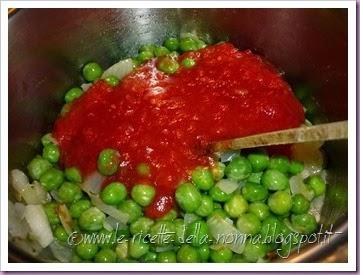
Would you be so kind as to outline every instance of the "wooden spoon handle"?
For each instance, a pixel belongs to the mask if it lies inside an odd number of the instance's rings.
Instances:
[[[307,127],[302,127],[271,132],[244,137],[215,142],[212,146],[213,151],[218,152],[231,150],[235,150],[265,146],[308,142],[334,140],[343,139],[347,139],[348,135],[348,121],[339,121],[341,122],[336,122],[311,126]]]

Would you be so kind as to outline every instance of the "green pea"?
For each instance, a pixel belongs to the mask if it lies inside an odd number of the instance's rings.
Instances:
[[[201,195],[200,193],[194,185],[190,183],[181,183],[177,188],[175,193],[175,197],[177,202],[181,209],[188,213],[192,213],[196,211],[201,204]]]
[[[226,167],[224,163],[218,162],[211,166],[210,170],[212,174],[214,180],[217,181],[218,181],[224,177],[225,173],[225,169]]]
[[[131,223],[143,215],[142,209],[140,205],[139,205],[134,201],[130,199],[129,199],[120,203],[119,208],[118,206],[119,210],[120,210],[125,213],[128,214],[129,218],[129,223]]]
[[[79,218],[82,213],[83,212],[91,207],[91,203],[89,200],[85,199],[81,199],[73,203],[70,207],[69,211],[72,218]]]
[[[233,252],[228,248],[224,248],[226,247],[215,250],[210,250],[210,259],[215,263],[227,263],[231,261],[233,254]]]
[[[115,247],[115,251],[117,255],[117,257],[121,260],[126,260],[128,257],[129,245],[129,241],[127,240],[121,240],[121,242],[117,244],[116,249]]]
[[[106,83],[110,86],[114,87],[118,85],[119,83],[119,79],[116,77],[112,75],[109,76],[104,79]]]
[[[138,174],[139,175],[144,177],[148,177],[150,174],[150,166],[148,164],[144,163],[139,163],[141,164],[137,165],[136,170]]]
[[[117,205],[123,201],[126,197],[127,193],[125,185],[119,182],[113,182],[109,184],[101,191],[100,196],[103,201],[107,204],[112,205]]]
[[[253,153],[248,155],[248,160],[250,161],[252,168],[255,173],[263,171],[268,168],[270,162],[269,157],[268,155],[257,153]]]
[[[251,173],[249,177],[247,178],[247,182],[258,184],[261,184],[261,180],[263,172],[258,172],[256,173]]]
[[[206,222],[202,221],[196,221],[189,224],[186,229],[186,236],[188,239],[190,235],[191,237],[191,245],[195,247],[199,247],[209,242],[210,237],[209,234],[209,230]]]
[[[191,175],[192,179],[193,182],[198,189],[203,190],[208,190],[214,185],[214,181],[211,173],[209,169],[208,168],[199,166],[194,169]]]
[[[259,258],[263,258],[266,254],[266,247],[263,243],[259,242],[254,243],[251,241],[247,241],[243,252],[244,258],[249,262],[256,262]]]
[[[40,178],[40,182],[46,191],[51,191],[56,189],[60,187],[64,180],[64,175],[62,171],[58,169],[54,168],[50,168],[42,174]]]
[[[114,174],[117,172],[120,162],[120,155],[118,151],[113,149],[105,149],[100,152],[100,153],[98,157],[97,164],[98,171],[103,175],[105,176],[109,176]]]
[[[200,262],[207,262],[210,256],[210,250],[208,245],[204,245],[200,246],[197,250]]]
[[[151,227],[154,223],[154,221],[149,218],[145,217],[140,217],[130,225],[130,231],[132,235],[140,234],[142,235],[146,235],[149,231]]]
[[[306,213],[307,214],[301,214],[295,215],[294,213],[291,217],[291,220],[292,224],[297,231],[304,234],[310,234],[316,231],[318,225],[314,216],[310,214]]]
[[[142,63],[149,60],[153,58],[154,56],[153,52],[149,51],[144,51],[140,52],[137,58],[141,63]]]
[[[81,263],[82,261],[82,260],[77,254],[73,254],[70,261],[72,263]]]
[[[166,246],[173,243],[175,239],[176,228],[175,224],[169,221],[158,221],[151,227],[150,232],[151,239],[150,237],[151,244],[152,243],[154,243],[159,246]]]
[[[268,196],[268,190],[262,185],[254,183],[250,183],[250,182],[244,185],[242,189],[242,193],[245,199],[251,202],[260,201],[265,200]]]
[[[53,233],[54,233],[54,237],[58,240],[62,242],[66,242],[67,241],[69,236],[64,228],[65,227],[63,227],[59,225],[60,226],[56,226]]]
[[[194,59],[190,58],[186,58],[182,60],[182,64],[185,68],[189,69],[195,66],[196,65],[196,61]]]
[[[51,133],[49,133],[45,134],[41,139],[41,142],[43,146],[45,146],[49,144],[55,144],[56,142],[56,141],[53,137]]]
[[[157,67],[159,70],[165,73],[170,74],[174,74],[179,69],[179,65],[176,59],[169,56],[163,56],[158,58]]]
[[[206,195],[203,195],[201,201],[199,208],[194,212],[198,215],[202,217],[205,217],[209,215],[213,212],[213,201],[211,197]]]
[[[163,46],[157,46],[156,48],[155,46],[154,53],[156,57],[163,56],[171,53],[169,52],[171,51],[167,50],[169,49]]]
[[[94,259],[96,263],[115,263],[117,255],[116,254],[112,249],[108,248],[103,248],[95,255],[95,259]]]
[[[90,243],[81,242],[80,244],[76,246],[76,252],[79,257],[84,260],[89,260],[93,259],[98,251],[99,248],[98,247],[96,244]]]
[[[272,191],[283,190],[288,188],[289,186],[289,181],[286,175],[280,171],[276,170],[268,169],[270,170],[265,171],[262,177],[261,183],[268,189]]]
[[[157,253],[153,252],[149,251],[151,252],[146,253],[142,258],[142,262],[148,263],[150,262],[152,263],[157,261]]]
[[[184,263],[194,263],[199,262],[199,256],[196,248],[191,247],[190,245],[185,244],[181,246],[177,253],[177,262]]]
[[[74,201],[78,200],[82,197],[82,193],[81,188],[77,185],[73,183],[68,182],[64,182],[60,187],[58,191],[58,195],[61,201],[65,203],[71,203]]]
[[[236,180],[237,181],[242,180],[246,178],[251,174],[252,170],[251,164],[250,163],[247,159],[243,157],[237,156],[238,157],[234,157],[226,167],[225,170],[225,175],[230,179]]]
[[[278,156],[276,157],[272,157],[270,160],[269,169],[276,170],[277,170],[285,174],[290,171],[289,170],[290,164],[288,159],[286,157],[282,156]]]
[[[282,234],[282,230],[284,225],[279,219],[274,216],[270,215],[269,217],[265,218],[266,219],[262,222],[261,231],[260,230],[262,237],[267,238],[271,238],[271,241],[275,241],[276,238],[281,234]]]
[[[176,38],[169,38],[164,41],[164,46],[168,49],[170,50],[168,51],[177,51],[179,47],[179,40]]]
[[[177,257],[175,252],[173,251],[166,251],[158,253],[157,260],[158,263],[176,263],[176,261]]]
[[[291,211],[296,214],[300,214],[307,213],[310,207],[310,202],[301,194],[295,194],[292,198],[292,206]]]
[[[295,161],[291,161],[290,165],[289,166],[289,172],[294,175],[301,173],[304,169],[304,164],[301,162]]]
[[[171,221],[176,219],[178,215],[177,211],[173,209],[172,209],[162,217],[161,216],[160,220]]]
[[[181,51],[185,52],[188,51],[193,51],[197,50],[197,46],[196,42],[193,38],[189,37],[185,37],[180,40],[180,47]]]
[[[268,202],[269,207],[272,212],[278,215],[283,215],[287,213],[291,210],[292,206],[292,200],[291,196],[288,192],[284,191],[277,191],[269,197]]]
[[[223,191],[217,186],[214,186],[210,189],[209,194],[214,201],[219,202],[224,202],[228,201],[231,197],[231,194],[228,194]]]
[[[247,202],[242,195],[238,194],[234,194],[229,201],[227,201],[224,205],[224,209],[228,215],[232,218],[235,218],[240,216],[247,211],[248,207],[248,203]]]
[[[310,176],[310,177],[306,179],[306,184],[312,188],[313,191],[314,189],[315,196],[319,196],[325,193],[326,189],[326,185],[324,180],[318,175],[314,175],[316,176]]]
[[[44,159],[48,160],[49,162],[54,163],[58,162],[60,156],[60,152],[58,146],[54,144],[51,143],[47,145],[43,148],[43,154],[42,154]]]
[[[257,216],[251,213],[246,213],[244,214],[238,218],[236,225],[240,232],[244,233],[245,234],[249,234],[253,235],[258,233],[261,229],[261,222]]]
[[[270,211],[268,205],[262,202],[254,202],[249,205],[248,211],[256,216],[262,221],[268,217],[270,216]]]
[[[65,178],[70,181],[74,183],[80,183],[82,182],[82,178],[81,173],[76,167],[68,167],[70,168],[66,168],[64,172],[65,174]]]
[[[129,243],[129,254],[132,258],[136,259],[140,258],[147,253],[148,253],[149,249],[149,243],[146,243],[142,241],[135,239],[136,240],[131,240]]]
[[[51,163],[47,160],[39,156],[37,156],[29,163],[27,167],[29,174],[33,180],[39,180],[42,175],[51,167]]]
[[[43,206],[44,208],[44,210],[51,225],[55,225],[60,224],[60,220],[57,213],[57,205],[55,202],[52,202],[48,203]]]
[[[83,95],[83,91],[82,89],[78,87],[73,87],[75,88],[72,88],[66,92],[65,97],[65,102],[68,103],[69,103],[80,97],[81,97],[82,93]]]
[[[92,207],[82,212],[79,218],[79,225],[83,230],[92,231],[97,231],[101,229],[102,229],[104,220],[105,220],[105,214],[95,207]]]
[[[92,62],[90,62],[85,65],[82,71],[84,77],[86,81],[91,82],[101,77],[103,71],[101,67],[98,63]]]
[[[144,44],[146,45],[142,45],[139,49],[139,53],[146,51],[152,53],[154,53],[154,51],[157,46],[154,44]]]
[[[134,200],[136,202],[140,205],[144,207],[150,205],[154,198],[156,192],[154,187],[149,185],[142,184],[138,184],[134,186],[131,191],[131,196]]]
[[[226,212],[222,209],[216,209],[208,216],[208,220],[212,218],[214,216],[219,216],[224,219],[227,218],[228,218],[227,212]]]

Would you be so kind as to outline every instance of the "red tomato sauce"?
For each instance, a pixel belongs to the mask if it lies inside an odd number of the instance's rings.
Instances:
[[[61,149],[61,163],[66,167],[77,166],[85,176],[97,169],[96,163],[99,152],[106,148],[116,149],[121,153],[122,160],[119,171],[105,182],[117,180],[127,185],[129,189],[136,183],[147,183],[155,186],[157,194],[153,204],[146,209],[146,215],[153,218],[162,216],[174,206],[173,196],[176,187],[182,180],[188,180],[190,171],[199,165],[210,165],[212,159],[206,148],[210,142],[299,126],[304,120],[303,108],[277,70],[260,57],[248,51],[240,51],[229,43],[222,43],[205,48],[196,52],[185,53],[178,58],[193,57],[197,63],[191,70],[181,67],[174,75],[167,75],[156,69],[156,59],[152,60],[139,67],[123,79],[117,87],[111,87],[102,81],[98,81],[80,98],[73,103],[68,113],[56,121],[53,134],[58,141]],[[148,163],[151,169],[150,177],[140,177],[136,171],[136,166],[140,163]]]

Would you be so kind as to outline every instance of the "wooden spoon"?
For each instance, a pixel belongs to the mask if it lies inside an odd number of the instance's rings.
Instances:
[[[339,121],[341,122],[336,122],[316,125],[307,127],[302,127],[283,130],[259,134],[238,138],[221,141],[212,144],[212,150],[216,152],[221,152],[225,151],[266,146],[275,145],[299,143],[321,141],[347,139],[348,135],[348,121]]]

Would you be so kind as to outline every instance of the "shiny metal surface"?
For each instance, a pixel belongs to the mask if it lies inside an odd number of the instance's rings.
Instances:
[[[314,96],[327,120],[332,121],[347,119],[347,11],[339,9],[22,9],[9,18],[9,168],[23,168],[27,161],[38,151],[40,136],[50,130],[53,122],[62,105],[63,94],[70,86],[82,83],[79,72],[84,63],[94,60],[106,67],[123,57],[135,54],[139,45],[151,42],[161,42],[166,36],[178,34],[182,31],[196,31],[204,40],[213,41],[228,39],[241,49],[249,48],[265,57],[276,66],[285,72],[285,76],[291,83],[304,82],[314,87]],[[331,142],[324,146],[327,153],[329,171],[328,180],[330,184],[321,221],[327,224],[334,223],[338,229],[347,232],[347,220],[346,200],[336,200],[338,193],[347,193],[347,142]],[[293,254],[287,261],[320,261],[347,243],[347,233],[334,236],[329,245],[310,245],[305,247],[302,254]],[[11,261],[35,261],[28,258],[9,244]]]

